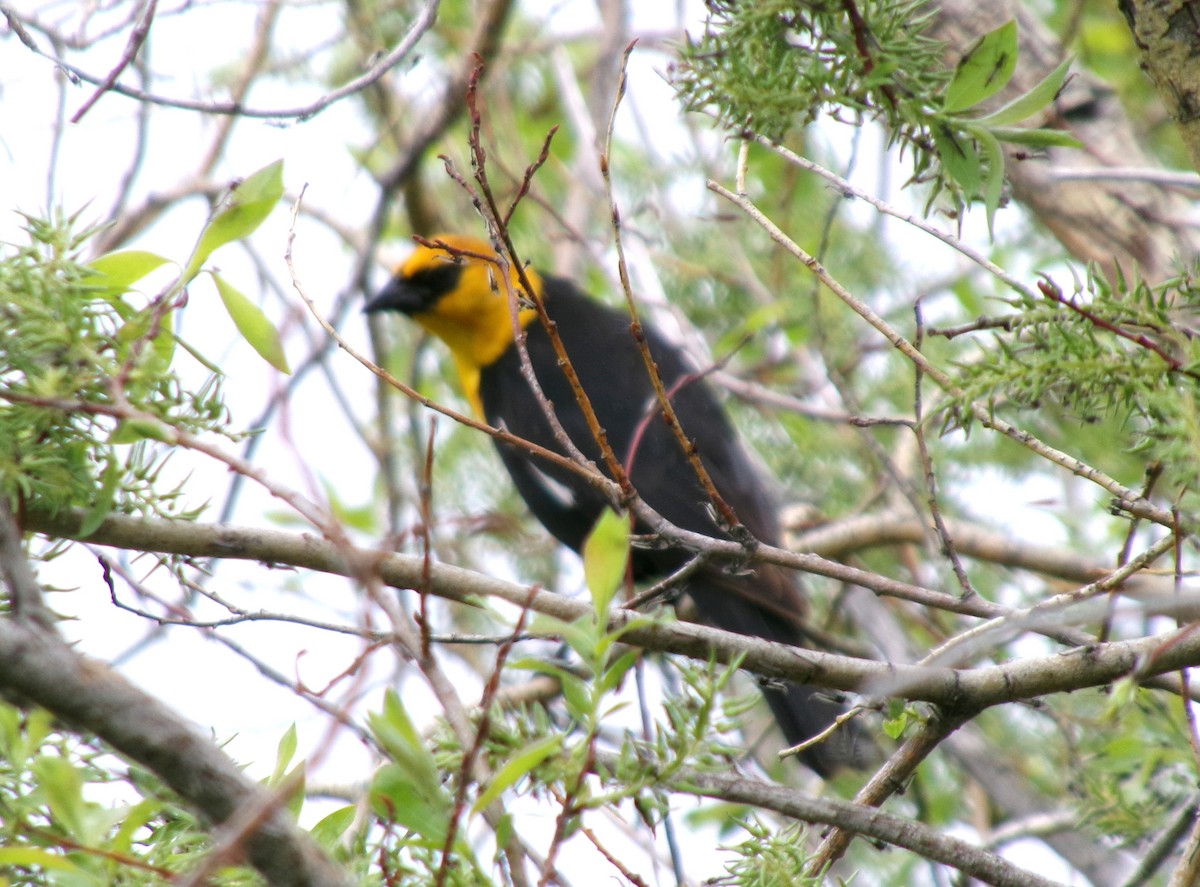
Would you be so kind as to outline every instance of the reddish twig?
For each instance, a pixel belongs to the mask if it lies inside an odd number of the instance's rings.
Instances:
[[[1183,363],[1168,353],[1163,346],[1141,333],[1131,332],[1083,307],[1073,298],[1067,299],[1056,284],[1047,277],[1037,283],[1038,289],[1048,300],[1063,305],[1096,327],[1132,342],[1152,352],[1164,361],[1171,372],[1179,372],[1196,379],[1200,379],[1200,373],[1186,369]]]
[[[73,116],[70,123],[78,123],[103,94],[113,89],[118,78],[134,59],[147,38],[157,8],[157,0],[148,0],[143,14],[132,30],[123,53],[117,64],[101,82],[93,94]]]
[[[517,192],[512,201],[501,222],[501,226],[507,229],[512,216],[521,200],[528,194],[535,174],[548,160],[551,143],[559,128],[557,124],[550,128],[544,140],[542,148],[536,160],[527,167]]]
[[[483,67],[481,63],[470,78],[467,94],[468,113],[471,123],[468,136],[471,149],[473,170],[486,210],[484,214],[492,233],[502,248],[497,250],[498,254],[509,257],[522,289],[533,305],[550,341],[561,369],[573,393],[590,432],[600,450],[601,457],[611,477],[620,486],[622,503],[629,503],[636,495],[625,470],[613,451],[598,417],[558,334],[556,325],[548,313],[541,295],[533,285],[517,252],[506,227],[500,223],[502,216],[486,174],[486,152],[480,139],[481,118],[477,101],[477,86]],[[553,426],[559,425],[551,409],[547,414]],[[502,280],[510,279],[504,274]]]
[[[494,667],[485,685],[480,702],[480,719],[471,748],[464,754],[459,771],[454,803],[446,838],[442,850],[442,856],[435,880],[435,887],[444,887],[452,851],[461,818],[466,806],[467,791],[472,782],[471,773],[490,730],[490,717],[492,703],[498,691],[504,665],[514,645],[522,636],[529,612],[529,604],[538,591],[538,587],[532,586],[526,604],[521,610],[511,633],[498,650]]]
[[[630,331],[637,345],[663,417],[674,435],[726,531],[740,543],[751,548],[758,543],[739,520],[731,507],[720,494],[701,460],[695,444],[686,434],[671,403],[671,392],[667,391],[647,342],[633,295],[622,243],[620,212],[614,196],[609,163],[616,114],[626,90],[628,60],[636,44],[636,39],[627,46],[622,56],[617,89],[609,119],[604,150],[600,157],[600,169],[610,206],[612,227],[618,262],[618,272],[631,320]]]

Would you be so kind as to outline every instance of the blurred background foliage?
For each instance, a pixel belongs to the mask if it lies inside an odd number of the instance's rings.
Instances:
[[[1028,124],[1078,135],[1084,149],[1006,144],[1002,161],[975,129],[954,134],[985,172],[975,192],[943,160],[946,91],[970,42],[947,46],[933,36],[956,14],[949,3],[699,3],[442,1],[435,23],[398,65],[328,108],[289,112],[356,80],[409,35],[423,2],[321,2],[160,4],[137,56],[119,78],[142,96],[108,93],[76,123],[67,122],[95,87],[73,76],[111,71],[146,4],[13,4],[2,40],[24,67],[5,95],[35,116],[0,124],[12,212],[64,205],[47,221],[9,222],[0,264],[0,492],[23,508],[140,511],[295,526],[278,501],[191,451],[155,485],[166,444],[112,440],[112,421],[45,406],[52,397],[110,406],[113,377],[131,401],[182,431],[211,435],[277,480],[326,504],[359,543],[421,554],[426,531],[437,560],[581,596],[580,568],[529,518],[486,438],[399,396],[337,350],[297,297],[282,253],[292,232],[297,285],[338,330],[425,396],[463,410],[444,351],[401,322],[365,323],[358,310],[417,234],[485,231],[469,190],[478,190],[466,86],[478,76],[479,137],[492,192],[507,207],[549,138],[549,153],[507,227],[522,260],[575,277],[598,299],[621,305],[611,211],[598,158],[605,148],[635,295],[649,317],[706,368],[772,486],[797,543],[861,517],[876,517],[873,533],[821,552],[884,576],[960,594],[929,500],[957,538],[987,538],[962,552],[973,595],[1022,608],[1101,576],[1162,535],[1111,506],[1113,496],[979,424],[972,401],[1166,507],[1180,509],[1179,558],[1138,579],[1147,593],[1190,582],[1200,425],[1196,412],[1194,217],[1172,183],[1134,213],[1134,239],[1165,240],[1170,273],[1125,253],[1092,265],[1014,185],[987,197],[988,174],[1060,169],[1103,152],[1074,126],[1095,108],[1070,98],[1092,76],[1116,94],[1119,125],[1136,135],[1149,174],[1187,165],[1181,140],[1139,67],[1129,28],[1115,7],[1080,1],[1013,5],[972,40],[1019,12],[1039,23],[1056,55],[1034,82],[1070,54],[1076,76]],[[888,810],[1006,847],[1017,866],[1119,885],[1160,836],[1195,811],[1196,763],[1179,699],[1131,687],[1058,695],[986,711],[965,730],[976,744],[934,753]],[[360,726],[393,684],[428,729],[436,707],[421,702],[411,664],[370,635],[378,614],[346,585],[187,558],[105,579],[142,609],[98,644],[117,608],[54,597],[81,649],[128,668],[171,674],[153,650],[204,633],[196,654],[249,663],[289,720],[315,717],[285,678],[304,655],[308,687],[324,687]],[[122,377],[119,326],[179,276],[169,269],[118,295],[92,292],[83,264],[101,253],[145,248],[180,261],[228,184],[282,155],[286,198],[260,230],[219,254],[221,269],[271,319],[295,371],[286,377],[259,361],[199,278],[171,314],[175,331],[203,357],[151,350]],[[815,622],[877,657],[912,662],[979,621],[807,576]],[[802,866],[801,837],[713,803],[691,822],[706,845],[682,880],[780,884]],[[427,844],[368,817],[337,822],[322,801],[306,820],[366,884],[394,876],[434,883],[441,861]],[[518,812],[503,826],[474,826],[468,841],[480,862],[449,877],[505,879],[489,856],[504,829],[541,833],[584,764],[565,746],[514,781]],[[430,604],[441,655],[472,704],[486,681],[515,610]],[[909,361],[737,208],[705,187],[739,178],[754,206],[954,381],[956,392],[919,379]],[[485,759],[495,768],[558,734],[620,750],[641,721],[582,736],[559,699],[497,713]],[[12,844],[74,859],[79,834],[60,801],[21,811],[41,770],[1,770],[0,815]],[[666,788],[633,784],[611,802],[631,827],[611,840],[670,881]],[[742,136],[763,135],[964,241],[1022,283],[1022,293],[952,249]],[[340,742],[356,750],[314,776],[340,804],[356,801],[380,754],[347,735],[329,741],[322,714],[304,740],[321,760]],[[859,840],[839,873],[876,884],[945,883],[950,876],[915,853],[883,854]],[[190,848],[197,835],[165,805],[146,817],[136,850],[114,822],[87,833],[88,845],[158,858],[165,840]],[[661,695],[694,714],[710,702],[715,676],[695,664],[639,681],[662,726]],[[1062,650],[1046,637],[1022,631],[968,649],[962,668]],[[1164,631],[1170,620],[1126,610],[1059,626],[1122,638]],[[704,741],[657,744],[663,761],[721,767],[737,734],[716,730]],[[13,883],[141,883],[129,868],[57,878],[43,857],[14,867]],[[316,628],[276,644],[264,626],[302,614],[352,623],[361,633],[345,643]],[[122,770],[86,745],[54,751],[92,785]],[[231,599],[275,613],[258,631],[210,629]],[[93,587],[95,547],[79,546],[67,580],[43,566],[47,584]],[[559,860],[567,883],[596,868],[574,831]],[[457,779],[463,751],[440,733],[433,763],[441,780]],[[63,464],[42,470],[18,459],[31,435]],[[242,727],[180,703],[223,742]],[[526,642],[519,655],[568,665],[558,644]],[[613,117],[624,53],[633,40],[626,94]],[[4,712],[9,744],[36,726]],[[1028,566],[1049,551],[1069,564],[1057,571]],[[931,709],[916,704],[905,719],[910,737]],[[530,667],[504,673],[504,688],[523,686]],[[164,611],[204,629],[152,624]],[[864,777],[848,776],[831,789],[851,797]],[[1157,859],[1166,873],[1184,850],[1172,844]],[[220,113],[224,100],[272,114]],[[1014,85],[971,121],[1030,87]],[[807,779],[788,764],[771,771],[791,783]],[[571,828],[601,818],[583,804]],[[1022,48],[1016,76],[1040,63]],[[21,129],[53,134],[45,151]],[[1125,166],[1141,159],[1106,155],[1100,165]],[[207,600],[178,576],[225,596]],[[631,679],[618,699],[638,701]]]

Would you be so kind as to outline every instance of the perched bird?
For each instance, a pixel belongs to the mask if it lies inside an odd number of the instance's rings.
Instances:
[[[507,291],[502,283],[492,247],[481,240],[444,234],[429,241],[449,248],[418,247],[366,307],[367,312],[394,311],[407,315],[449,347],[464,393],[476,413],[492,424],[552,451],[564,452],[523,373]],[[713,518],[709,500],[677,439],[661,416],[644,362],[631,332],[629,317],[586,296],[572,281],[529,268],[525,272],[547,310],[615,455],[621,459],[638,494],[657,513],[680,528],[720,538],[729,538]],[[648,326],[644,336],[684,432],[692,439],[716,489],[757,540],[775,545],[780,533],[772,502],[711,389],[689,364],[680,350]],[[752,573],[730,571],[708,562],[687,577],[684,589],[691,618],[711,626],[787,644],[802,645],[803,595],[791,573],[770,564],[758,564]],[[607,501],[579,475],[501,443],[498,451],[516,487],[535,517],[561,542],[578,552]],[[516,322],[525,332],[530,364],[563,429],[582,453],[602,467],[602,455],[559,363],[550,337],[531,307],[519,307]],[[826,728],[844,709],[810,686],[767,683],[762,691],[788,743],[797,744]],[[801,754],[803,762],[823,777],[844,765],[859,766],[871,742],[854,722]],[[662,577],[684,565],[694,553],[678,547],[638,547],[631,552],[634,578]],[[515,269],[509,269],[514,292],[521,293]]]

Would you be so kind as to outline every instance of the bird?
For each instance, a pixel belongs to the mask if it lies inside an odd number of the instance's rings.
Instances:
[[[524,373],[514,330],[523,330],[529,365],[565,434],[584,456],[603,466],[602,453],[562,367],[552,339],[527,300],[510,307],[509,292],[523,295],[517,268],[501,262],[489,241],[460,234],[442,234],[422,241],[367,304],[364,311],[402,313],[447,346],[466,400],[478,417],[527,441],[565,455],[565,449]],[[523,273],[548,315],[609,444],[642,501],[676,527],[723,540],[731,533],[718,522],[709,499],[673,430],[656,414],[661,410],[628,315],[594,299],[568,278],[542,272],[529,264]],[[776,546],[781,536],[774,502],[709,384],[677,346],[648,324],[642,334],[683,431],[691,440],[716,490],[757,541]],[[686,577],[677,607],[681,617],[743,635],[804,647],[804,593],[791,571],[762,562],[749,571],[702,560]],[[610,500],[576,472],[538,459],[512,445],[497,440],[499,456],[529,510],[559,542],[578,552]],[[788,744],[796,745],[827,729],[845,708],[819,688],[793,683],[763,682],[760,688]],[[864,766],[873,742],[854,719],[800,753],[800,760],[821,777]],[[676,544],[633,547],[631,561],[634,580],[670,576],[696,555]],[[650,532],[638,522],[634,532]]]

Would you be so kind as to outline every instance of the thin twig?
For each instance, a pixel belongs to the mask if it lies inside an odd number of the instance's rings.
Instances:
[[[940,508],[937,480],[928,448],[925,432],[922,385],[923,375],[920,366],[916,366],[914,374],[914,423],[913,428],[924,478],[927,501],[942,553],[949,561],[964,597],[972,597],[976,594],[956,549]],[[923,344],[924,326],[920,300],[914,306],[916,328],[915,345],[919,351]]]
[[[687,435],[680,422],[646,339],[633,294],[624,253],[620,213],[613,189],[610,165],[616,116],[626,90],[628,60],[636,44],[634,40],[626,48],[622,56],[617,89],[607,127],[604,150],[600,158],[600,170],[610,208],[611,224],[620,280],[631,322],[630,331],[637,345],[661,413],[719,518],[720,525],[734,538],[752,549],[756,542],[749,530],[743,526],[731,507],[717,489],[701,459],[695,443]]]
[[[157,0],[148,0],[140,17],[131,31],[124,50],[117,64],[101,82],[96,90],[72,117],[70,123],[77,124],[105,93],[111,90],[122,73],[136,57],[147,37],[157,8]]]
[[[1103,472],[1045,443],[1033,435],[999,418],[986,404],[969,400],[961,388],[944,372],[933,364],[904,337],[871,308],[848,291],[818,262],[790,238],[744,195],[735,194],[714,181],[708,181],[708,188],[740,208],[778,243],[803,263],[834,294],[889,341],[893,347],[950,395],[965,402],[964,407],[980,424],[1017,442],[1037,455],[1106,490],[1116,498],[1112,506],[1131,515],[1145,518],[1166,527],[1173,523],[1169,510],[1156,506]],[[1030,293],[1029,289],[980,255],[980,262],[1022,293]],[[919,220],[913,220],[920,228],[937,231]],[[938,232],[939,239],[955,240],[951,235]],[[960,246],[968,256],[977,255],[964,246]]]
[[[211,115],[229,115],[248,118],[308,120],[331,105],[372,85],[402,62],[435,22],[439,0],[427,0],[411,26],[399,43],[386,53],[363,74],[303,105],[280,108],[260,108],[248,107],[237,101],[210,102],[158,95],[116,82],[107,84],[107,90],[135,100],[140,103],[200,112]],[[107,77],[99,77],[44,51],[35,44],[29,47],[38,54],[50,60],[71,76],[99,87],[105,86]]]

